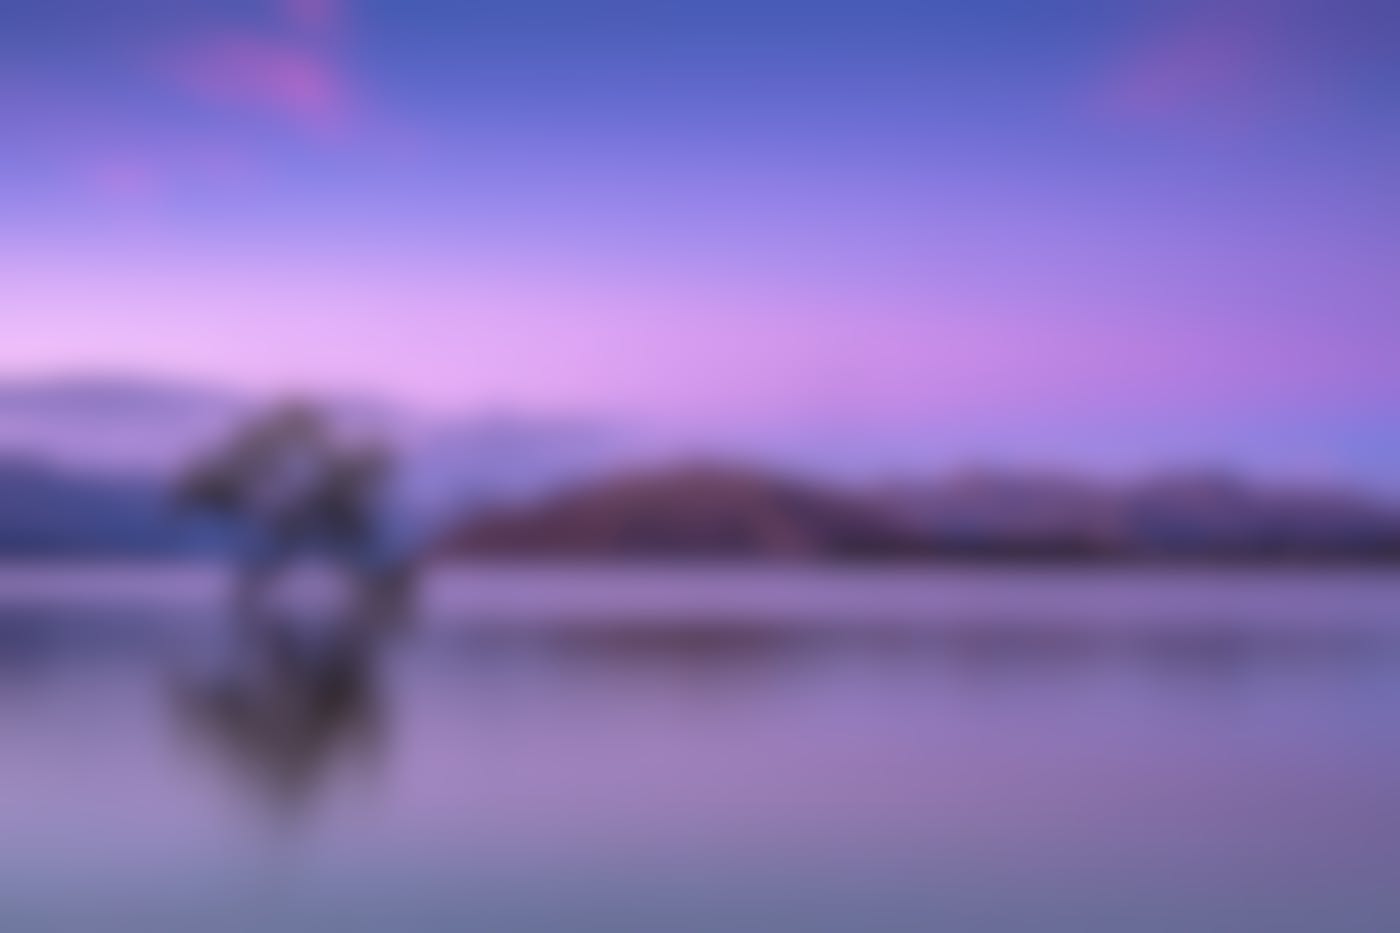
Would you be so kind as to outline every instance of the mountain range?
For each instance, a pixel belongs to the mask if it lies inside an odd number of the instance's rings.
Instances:
[[[820,559],[923,558],[996,560],[1400,560],[1400,511],[1391,504],[1331,488],[1262,486],[1223,474],[1173,474],[1125,485],[1107,485],[1061,475],[983,471],[867,488],[838,488],[761,470],[732,465],[692,464],[622,474],[570,488],[535,504],[494,510],[466,522],[443,543],[446,553],[454,556],[569,559],[620,558]]]
[[[489,414],[438,420],[374,400],[332,399],[325,406],[338,420],[360,424],[391,438],[401,455],[391,510],[416,538],[445,556],[580,557],[690,557],[822,559],[888,556],[930,556],[965,559],[1388,558],[1400,556],[1400,515],[1394,503],[1344,488],[1258,483],[1224,472],[1173,472],[1115,484],[1066,473],[982,469],[891,482],[818,480],[813,472],[779,469],[742,460],[700,462],[661,455],[628,432],[596,421]],[[165,497],[171,474],[259,407],[259,400],[197,386],[92,377],[0,385],[0,555],[180,555],[209,552],[217,540],[173,515]]]

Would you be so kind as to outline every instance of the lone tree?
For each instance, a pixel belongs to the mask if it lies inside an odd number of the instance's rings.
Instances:
[[[393,465],[388,449],[376,442],[349,443],[336,437],[325,414],[313,405],[294,401],[275,408],[246,422],[224,445],[194,464],[178,482],[177,498],[184,507],[218,517],[236,529],[240,546],[236,591],[239,608],[252,616],[263,612],[266,593],[276,580],[299,560],[313,556],[329,559],[343,570],[356,587],[356,607],[379,616],[401,608],[408,595],[412,576],[409,559],[392,553],[386,539],[382,502]]]

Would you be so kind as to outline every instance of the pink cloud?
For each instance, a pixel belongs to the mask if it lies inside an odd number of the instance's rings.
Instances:
[[[345,15],[344,3],[340,0],[280,0],[281,12],[288,22],[307,33],[321,35],[325,35],[335,32],[343,22]]]
[[[277,117],[304,131],[319,135],[334,135],[344,130],[351,116],[352,104],[349,82],[343,69],[331,51],[286,40],[241,34],[226,34],[195,45],[176,59],[173,75],[186,90],[212,103],[233,106]]]
[[[190,187],[225,187],[245,181],[252,173],[254,166],[249,154],[228,142],[189,144],[176,141],[167,141],[159,145],[147,144],[117,145],[81,157],[74,162],[75,173],[89,188],[107,199],[131,204],[156,202],[168,195]]]
[[[1200,6],[1136,44],[1111,69],[1095,96],[1096,109],[1105,115],[1132,120],[1169,119],[1256,102],[1278,74],[1286,47],[1281,39],[1277,17],[1266,16],[1253,4],[1232,4],[1225,8]]]

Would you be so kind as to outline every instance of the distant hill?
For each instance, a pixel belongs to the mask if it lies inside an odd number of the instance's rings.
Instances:
[[[171,556],[196,552],[210,545],[197,531],[178,521],[170,509],[161,484],[145,479],[83,475],[28,461],[0,460],[0,557],[100,557]]]
[[[104,375],[80,375],[45,379],[0,381],[0,462],[46,464],[71,480],[116,476],[164,482],[197,455],[219,444],[241,421],[260,409],[260,400],[201,384]],[[436,528],[441,516],[472,510],[482,503],[536,495],[617,462],[626,444],[618,431],[588,420],[488,412],[453,418],[433,418],[376,398],[340,398],[319,399],[338,424],[388,439],[401,455],[400,486],[393,496],[402,521],[413,527]]]
[[[1400,556],[1400,512],[1394,506],[1347,491],[1324,487],[1259,485],[1226,473],[1190,472],[1164,474],[1120,487],[1064,475],[981,471],[934,481],[888,486],[875,493],[875,501],[890,516],[925,539],[933,550],[948,552],[1136,557],[1341,558]]]
[[[250,402],[235,395],[195,385],[107,376],[82,376],[44,380],[0,382],[0,456],[41,461],[90,471],[134,473],[165,473],[190,456],[191,452],[212,443],[250,410]]]
[[[865,502],[792,479],[745,468],[700,464],[668,470],[628,473],[579,486],[532,506],[486,512],[444,541],[444,551],[455,555],[664,558],[687,557],[788,558],[827,558],[913,552],[920,541]]]
[[[1241,480],[1210,474],[1174,474],[1119,488],[1068,476],[985,472],[858,491],[813,484],[738,466],[690,465],[626,474],[582,485],[527,506],[492,511],[470,520],[444,539],[444,552],[456,556],[590,558],[689,557],[805,559],[914,557],[953,559],[1156,560],[1400,560],[1400,514],[1394,507],[1338,490],[1255,486]]]

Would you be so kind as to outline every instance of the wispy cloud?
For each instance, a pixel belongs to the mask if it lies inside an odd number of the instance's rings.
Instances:
[[[355,109],[349,76],[332,48],[291,39],[230,32],[190,42],[173,57],[169,72],[179,86],[207,104],[237,108],[278,118],[300,130],[322,137],[343,133],[348,127]]]
[[[169,195],[192,187],[225,186],[246,180],[252,170],[248,154],[235,145],[217,141],[196,142],[166,141],[158,146],[148,141],[129,140],[125,143],[113,142],[104,147],[94,147],[70,162],[89,190],[109,201],[136,207],[153,205]]]
[[[327,36],[339,31],[345,20],[347,11],[342,0],[280,0],[282,14],[291,25],[309,34]]]
[[[1093,98],[1095,109],[1103,116],[1136,121],[1171,120],[1254,107],[1267,101],[1290,65],[1289,25],[1279,8],[1253,3],[1203,3],[1190,5],[1165,22],[1159,22],[1137,40],[1110,66]]]
[[[164,72],[180,88],[204,104],[270,116],[302,132],[322,138],[342,135],[350,126],[357,110],[352,77],[344,56],[343,33],[348,11],[343,0],[270,0],[272,16],[267,27],[257,30],[227,26],[185,37],[166,58]]]
[[[148,159],[138,155],[115,153],[89,160],[84,164],[84,172],[91,185],[100,194],[115,201],[138,202],[148,201],[157,194],[162,186],[162,170]]]
[[[162,0],[158,16],[116,15],[96,23],[56,16],[41,21],[51,38],[73,45],[50,59],[16,57],[0,66],[0,119],[9,149],[46,171],[54,171],[85,192],[122,205],[151,205],[187,191],[244,182],[276,158],[264,129],[317,145],[346,146],[365,141],[370,120],[346,46],[352,10],[347,0],[258,0],[260,11],[240,2],[178,3]]]

